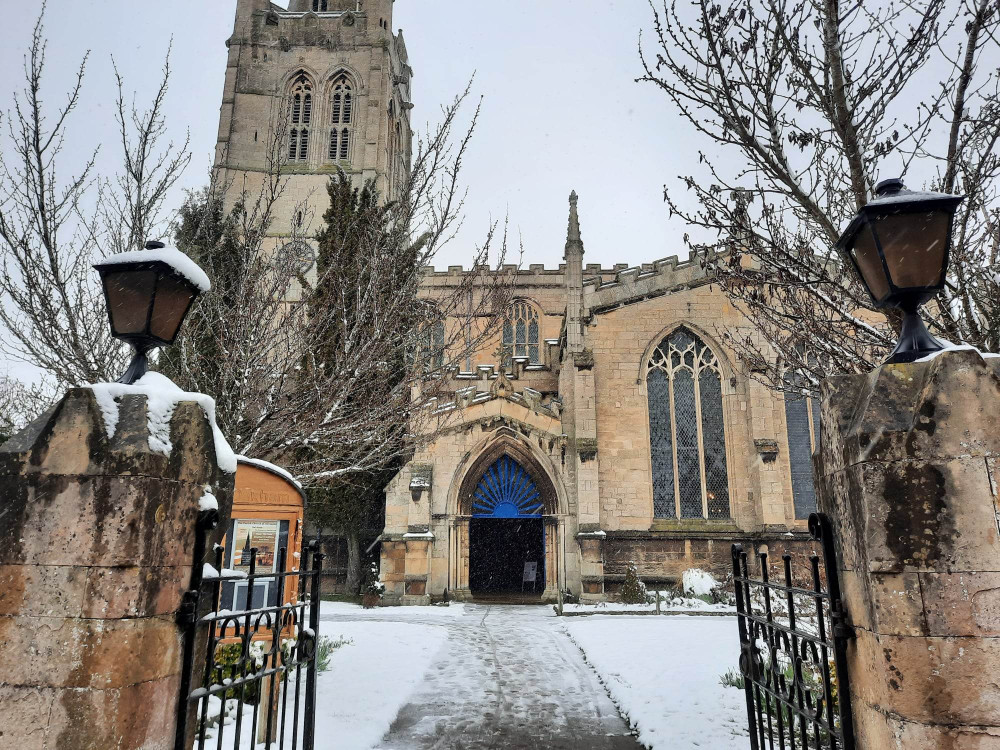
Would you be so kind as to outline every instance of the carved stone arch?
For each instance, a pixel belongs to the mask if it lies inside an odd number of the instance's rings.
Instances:
[[[646,375],[650,359],[658,346],[668,337],[680,328],[685,328],[700,339],[705,345],[711,349],[717,360],[721,374],[723,396],[733,393],[735,389],[732,384],[733,379],[739,380],[739,375],[731,360],[727,351],[716,338],[697,325],[687,320],[678,320],[663,329],[651,339],[643,353],[639,363],[636,382],[640,387],[640,392],[645,394]]]
[[[448,499],[448,512],[453,515],[470,515],[473,493],[481,478],[488,468],[505,455],[517,461],[529,475],[539,491],[544,515],[561,515],[567,513],[567,507],[565,490],[548,457],[529,441],[510,428],[504,427],[498,429],[465,456],[455,475]]]
[[[312,85],[314,96],[317,90],[317,81],[320,80],[315,69],[303,64],[299,64],[287,71],[282,78],[279,87],[280,94],[284,95],[288,93],[298,75],[303,73],[309,80]]]
[[[366,93],[365,79],[356,69],[345,63],[338,63],[329,67],[322,76],[324,97],[328,97],[332,90],[334,82],[341,74],[347,75],[351,84],[358,95]]]

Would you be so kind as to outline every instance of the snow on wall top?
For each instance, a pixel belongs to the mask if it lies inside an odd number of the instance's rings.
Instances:
[[[177,249],[164,247],[164,248],[145,249],[114,254],[101,261],[101,265],[123,263],[154,262],[159,261],[167,264],[177,273],[194,285],[203,293],[209,291],[211,287],[210,279],[201,268],[186,255]]]
[[[147,398],[148,442],[150,450],[169,457],[173,448],[170,438],[170,422],[177,404],[184,402],[194,402],[200,405],[212,426],[217,463],[220,469],[228,473],[234,473],[237,468],[237,458],[221,431],[216,424],[214,399],[204,394],[183,391],[171,381],[160,373],[148,372],[133,385],[114,383],[100,383],[87,386],[93,391],[103,415],[106,430],[109,438],[114,438],[119,419],[119,400],[128,395],[141,395]]]

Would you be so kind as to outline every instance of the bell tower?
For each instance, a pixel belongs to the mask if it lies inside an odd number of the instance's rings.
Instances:
[[[290,0],[288,11],[267,0],[237,0],[234,30],[227,43],[228,57],[215,160],[218,177],[227,185],[229,201],[245,190],[252,195],[278,170],[285,185],[270,231],[278,248],[293,234],[313,235],[326,209],[326,182],[341,168],[358,184],[373,178],[382,196],[392,198],[409,173],[412,135],[410,122],[412,74],[402,32],[392,33],[393,0]]]

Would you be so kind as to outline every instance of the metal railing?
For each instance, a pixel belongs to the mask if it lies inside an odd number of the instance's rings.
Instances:
[[[827,516],[815,513],[808,519],[811,538],[821,543],[823,570],[820,555],[810,555],[808,571],[797,580],[790,555],[782,555],[782,577],[778,582],[770,579],[770,564],[766,551],[758,554],[760,578],[749,574],[748,555],[738,543],[731,548],[741,650],[740,669],[745,695],[752,750],[855,750],[846,650],[847,641],[854,636],[842,603],[833,545],[832,526]]]
[[[274,569],[258,570],[258,549],[251,547],[246,574],[223,569],[224,549],[216,544],[213,565],[203,564],[208,534],[218,523],[217,511],[206,511],[200,515],[191,586],[177,619],[184,629],[184,655],[175,750],[240,750],[260,745],[281,750],[314,750],[319,607],[309,605],[318,601],[323,557],[313,542],[305,553],[306,569],[286,571],[287,548],[279,548]],[[240,591],[246,596],[243,606],[238,606]],[[231,602],[231,606],[222,609],[223,602]]]

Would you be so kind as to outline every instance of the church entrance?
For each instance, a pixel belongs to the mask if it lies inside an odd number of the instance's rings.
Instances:
[[[544,587],[545,576],[544,565],[544,532],[542,518],[474,518],[470,522],[470,590],[475,594],[541,593]]]
[[[542,516],[543,508],[538,488],[528,472],[513,458],[504,454],[485,471],[474,490],[472,500],[472,517],[469,522],[469,589],[475,595],[515,594],[526,593],[541,594],[545,587],[545,529]]]

